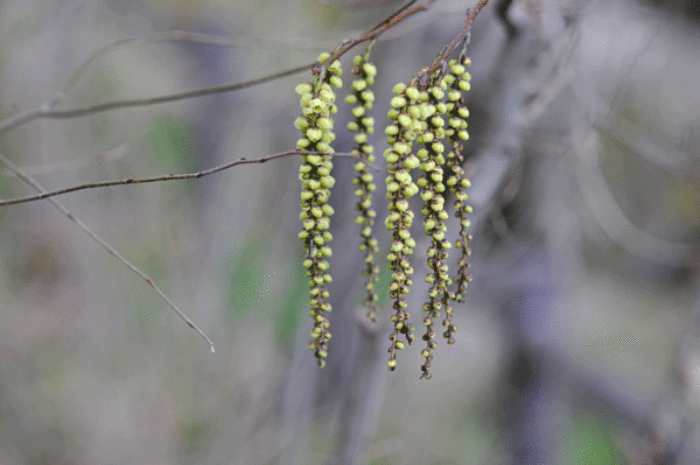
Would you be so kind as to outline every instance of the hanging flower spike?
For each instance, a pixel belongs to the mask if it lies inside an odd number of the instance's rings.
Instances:
[[[427,347],[420,352],[426,361],[421,367],[423,378],[431,379],[430,369],[433,357],[432,350],[437,348],[433,326],[433,318],[439,318],[442,306],[449,315],[452,311],[449,305],[451,295],[447,288],[452,284],[446,261],[451,244],[445,237],[447,227],[445,223],[449,216],[444,207],[445,202],[444,193],[446,188],[443,182],[445,159],[443,154],[445,148],[441,141],[446,135],[444,127],[446,122],[442,116],[446,111],[446,104],[440,100],[444,98],[446,86],[438,74],[431,79],[427,93],[428,99],[419,106],[426,117],[427,130],[419,135],[416,141],[423,146],[416,154],[421,162],[419,167],[423,174],[416,183],[421,190],[421,197],[424,203],[421,213],[424,218],[423,224],[425,233],[432,239],[427,252],[427,261],[430,271],[425,280],[430,284],[429,301],[422,306],[427,315],[423,321],[426,327],[426,332],[423,337]]]
[[[303,263],[309,277],[311,316],[314,322],[309,348],[315,351],[319,366],[323,367],[328,353],[327,343],[331,336],[327,314],[331,309],[331,305],[327,301],[329,293],[325,286],[332,278],[328,272],[329,266],[327,259],[332,253],[329,243],[333,237],[328,230],[333,209],[328,203],[331,189],[336,181],[331,175],[332,163],[330,154],[334,152],[330,145],[335,138],[331,113],[337,112],[333,87],[342,87],[341,72],[340,63],[335,61],[328,66],[325,72],[317,75],[313,85],[304,83],[297,86],[296,91],[299,95],[303,114],[294,122],[303,135],[296,144],[298,148],[311,152],[325,152],[325,154],[303,154],[299,174],[299,178],[302,184],[300,217],[303,227],[298,237],[302,240],[306,253]],[[322,65],[331,55],[324,53],[319,56],[319,61]]]
[[[392,108],[388,113],[388,117],[395,122],[388,125],[385,131],[390,147],[383,153],[388,165],[389,175],[386,179],[387,198],[390,202],[388,207],[389,213],[385,221],[387,229],[392,231],[393,242],[388,257],[392,273],[390,287],[390,297],[394,300],[393,307],[396,312],[391,318],[395,328],[390,336],[391,344],[388,350],[390,354],[388,365],[390,370],[395,370],[397,350],[404,348],[404,343],[399,340],[399,333],[403,334],[409,344],[413,341],[413,327],[408,321],[410,314],[406,311],[407,303],[405,298],[412,284],[410,277],[413,273],[408,258],[416,244],[410,233],[410,228],[414,215],[410,209],[408,199],[418,192],[418,188],[412,179],[410,171],[420,165],[418,157],[410,152],[416,135],[424,131],[425,122],[421,117],[420,102],[425,101],[427,94],[420,92],[412,83],[408,87],[403,84],[397,84],[393,90],[395,96],[391,101]]]
[[[454,295],[454,301],[463,302],[467,287],[472,277],[466,272],[469,265],[468,261],[471,251],[467,245],[471,237],[468,233],[470,222],[466,216],[472,212],[465,189],[472,186],[465,175],[462,165],[464,161],[463,150],[461,142],[468,140],[467,119],[469,112],[464,103],[462,92],[470,90],[471,74],[465,70],[472,63],[468,57],[461,55],[458,59],[449,61],[450,72],[444,77],[449,86],[447,108],[448,122],[447,136],[452,149],[448,155],[447,169],[448,173],[447,185],[451,192],[455,192],[455,216],[460,219],[460,229],[459,238],[455,243],[455,247],[461,251],[456,275],[454,279],[457,285],[457,290]],[[455,342],[453,334],[458,329],[452,322],[452,313],[447,311],[447,316],[443,323],[445,330],[443,335],[451,345]]]
[[[374,82],[376,67],[372,64],[367,62],[371,49],[371,43],[364,55],[357,55],[354,60],[355,67],[353,71],[357,78],[352,85],[352,92],[346,99],[346,103],[355,105],[352,110],[353,119],[348,123],[347,129],[356,133],[354,138],[357,145],[352,152],[359,155],[360,160],[356,162],[354,168],[358,172],[352,183],[357,186],[354,194],[359,198],[355,208],[359,213],[356,218],[356,223],[361,225],[361,233],[362,241],[359,247],[365,254],[364,260],[366,267],[362,273],[368,278],[365,284],[366,297],[363,303],[368,307],[368,318],[375,322],[378,309],[376,303],[378,299],[375,289],[375,284],[378,280],[379,269],[374,260],[374,255],[378,250],[377,240],[373,237],[372,230],[376,213],[371,207],[372,199],[372,193],[376,188],[372,174],[369,170],[367,164],[374,162],[373,146],[368,143],[368,135],[373,134],[374,119],[366,113],[373,107],[374,95],[370,87]]]

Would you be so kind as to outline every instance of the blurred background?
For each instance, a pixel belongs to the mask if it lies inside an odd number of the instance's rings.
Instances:
[[[81,191],[57,199],[148,276],[216,343],[216,353],[178,318],[146,283],[99,247],[46,201],[0,208],[0,464],[625,464],[700,464],[700,296],[697,289],[700,258],[700,3],[696,0],[492,0],[476,19],[470,41],[472,89],[467,96],[471,116],[465,168],[472,181],[472,282],[464,305],[456,306],[457,344],[438,343],[431,380],[419,380],[422,340],[400,353],[396,372],[386,371],[390,308],[386,262],[379,253],[381,316],[376,326],[364,321],[362,265],[352,192],[353,160],[336,159],[333,228],[332,338],[327,368],[319,370],[309,349],[308,288],[300,261],[298,157],[241,166],[202,179]],[[6,0],[0,3],[0,118],[47,103],[96,51],[118,40],[133,39],[93,59],[56,108],[70,109],[123,99],[143,98],[251,79],[314,62],[317,55],[375,25],[403,4],[397,0],[59,1]],[[294,148],[298,135],[292,123],[300,112],[294,87],[310,77],[305,73],[239,91],[70,119],[37,120],[0,133],[0,152],[49,190],[92,181],[198,171],[242,157],[256,158]],[[459,33],[472,1],[440,0],[384,35],[371,58],[377,66],[374,149],[381,167],[385,140],[381,130],[393,85],[431,64],[442,46]],[[426,286],[419,277],[428,271],[420,250],[428,246],[416,221],[415,287],[409,294],[418,335]],[[33,194],[33,190],[0,166],[0,199]],[[384,229],[383,173],[377,171],[377,233],[383,254],[390,238]],[[352,150],[352,138],[344,129],[350,111],[342,105],[337,116],[336,151]],[[218,40],[161,41],[168,30],[213,34]],[[351,79],[351,53],[343,58],[346,87]]]

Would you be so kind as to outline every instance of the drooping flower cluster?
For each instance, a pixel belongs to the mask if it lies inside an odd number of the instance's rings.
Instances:
[[[387,179],[387,197],[390,201],[387,227],[393,231],[393,242],[389,258],[393,274],[390,290],[396,312],[392,318],[395,326],[391,339],[389,369],[396,365],[396,350],[404,346],[398,339],[398,332],[406,332],[409,343],[413,338],[405,296],[411,284],[410,275],[413,271],[407,258],[413,251],[415,244],[409,231],[413,214],[408,207],[408,198],[419,189],[423,205],[421,212],[425,234],[430,238],[427,254],[428,273],[426,279],[429,284],[428,299],[423,306],[426,315],[423,321],[426,331],[422,338],[427,345],[420,354],[426,359],[421,368],[423,378],[430,379],[433,356],[432,350],[437,348],[434,320],[445,312],[443,335],[449,344],[455,343],[453,334],[458,328],[452,323],[453,311],[451,300],[462,301],[468,283],[471,279],[466,272],[470,251],[467,244],[470,237],[467,232],[469,225],[467,214],[471,212],[464,189],[470,185],[464,174],[461,141],[468,139],[466,119],[468,115],[461,92],[469,90],[470,75],[465,68],[470,59],[461,56],[432,75],[418,80],[425,90],[419,90],[414,82],[407,88],[398,84],[388,117],[394,121],[386,128],[390,146],[385,153],[389,166],[390,175]],[[455,278],[451,278],[446,260],[452,244],[446,236],[448,213],[445,207],[447,193],[454,193],[455,215],[460,219],[461,227],[455,246],[461,253]],[[418,167],[422,174],[414,185],[410,171]],[[421,147],[413,154],[413,141]],[[451,285],[456,282],[457,290],[452,292]]]
[[[411,233],[414,215],[408,200],[420,192],[422,224],[428,238],[427,265],[428,300],[423,304],[425,326],[422,377],[431,378],[433,350],[437,348],[435,322],[444,313],[442,334],[449,344],[455,343],[452,301],[462,302],[471,277],[467,274],[470,236],[468,215],[471,211],[465,191],[470,185],[463,168],[462,142],[469,138],[466,120],[469,114],[461,94],[469,89],[471,76],[465,69],[471,63],[463,51],[457,58],[446,63],[440,56],[431,76],[425,70],[407,84],[396,84],[385,130],[389,146],[383,154],[387,164],[386,197],[389,202],[385,226],[391,231],[392,241],[387,256],[391,273],[389,293],[393,308],[388,368],[394,370],[397,363],[397,352],[414,340],[407,296],[412,285],[413,268],[409,259],[417,244]],[[328,258],[331,254],[330,216],[334,213],[328,202],[335,180],[331,175],[333,150],[330,144],[334,139],[332,114],[336,112],[334,87],[342,87],[339,62],[327,63],[331,54],[322,54],[314,71],[316,77],[313,84],[304,83],[297,87],[303,114],[295,122],[303,135],[296,144],[303,156],[299,177],[302,184],[301,202],[303,230],[298,234],[307,252],[303,262],[309,278],[311,314],[314,323],[309,348],[314,351],[320,366],[324,366],[330,337],[328,314],[331,309],[326,284],[331,281]],[[376,187],[369,166],[374,161],[373,148],[368,139],[374,129],[374,120],[368,113],[374,102],[373,85],[377,69],[368,60],[372,45],[363,54],[355,57],[353,73],[356,77],[345,103],[352,105],[352,118],[347,127],[354,135],[357,175],[354,179],[357,216],[361,238],[360,250],[364,252],[366,297],[364,303],[369,309],[368,316],[374,321],[378,310],[375,284],[378,280],[378,268],[373,259],[379,247],[372,231],[376,214],[371,204]],[[460,221],[459,236],[454,245],[460,254],[456,273],[451,277],[447,259],[452,243],[446,236],[448,215],[446,202],[453,195],[455,215]],[[415,183],[412,174],[414,170],[421,173]]]
[[[410,229],[414,215],[409,206],[409,198],[418,193],[418,188],[411,177],[411,170],[420,166],[420,160],[412,151],[413,142],[420,133],[424,132],[428,113],[422,103],[428,98],[427,93],[419,91],[413,83],[408,86],[398,83],[393,90],[395,95],[391,101],[391,109],[388,113],[388,118],[394,121],[386,127],[389,146],[383,154],[388,164],[389,174],[386,178],[387,198],[390,202],[388,207],[389,213],[385,221],[387,229],[392,231],[392,244],[388,257],[391,271],[390,298],[394,300],[393,306],[395,313],[391,318],[394,325],[394,332],[390,335],[391,345],[389,349],[390,357],[388,363],[389,369],[393,370],[396,365],[396,352],[405,346],[399,339],[399,334],[403,334],[409,344],[413,341],[413,327],[409,322],[410,314],[406,309],[408,305],[405,298],[412,284],[411,277],[413,270],[408,258],[413,252],[416,242],[411,236]]]
[[[374,259],[374,255],[378,250],[377,240],[373,236],[372,230],[376,213],[372,206],[372,193],[376,188],[372,174],[366,164],[374,162],[373,147],[368,141],[368,135],[373,134],[374,124],[374,119],[366,113],[373,107],[374,95],[371,89],[376,73],[376,67],[367,61],[371,50],[371,45],[364,54],[356,56],[354,60],[355,67],[353,71],[357,78],[352,85],[352,92],[346,97],[346,103],[353,105],[352,112],[353,119],[348,123],[348,130],[355,132],[354,138],[356,145],[352,152],[358,155],[360,159],[354,165],[357,174],[352,183],[357,186],[354,193],[359,199],[355,207],[359,212],[356,218],[356,223],[362,226],[360,234],[362,238],[360,248],[365,254],[364,259],[365,267],[363,274],[368,278],[365,284],[366,296],[364,303],[368,308],[368,317],[374,322],[378,309],[376,303],[378,299],[375,289],[379,271]]]
[[[420,354],[426,359],[421,368],[424,377],[431,379],[430,369],[433,356],[431,350],[437,348],[433,326],[433,319],[439,317],[442,307],[449,314],[452,310],[449,304],[450,298],[448,287],[452,282],[448,273],[448,266],[445,261],[448,257],[448,251],[452,245],[445,235],[447,228],[445,221],[449,216],[445,209],[445,200],[444,195],[446,188],[443,182],[445,159],[444,155],[445,147],[441,141],[446,135],[444,127],[445,121],[442,116],[446,111],[446,105],[443,101],[446,86],[440,76],[436,74],[428,89],[428,99],[425,105],[430,116],[426,121],[427,129],[418,137],[417,142],[423,146],[417,153],[421,163],[419,168],[423,173],[417,183],[421,190],[421,197],[424,203],[421,213],[424,219],[423,224],[425,234],[430,236],[430,245],[427,252],[427,261],[430,271],[425,279],[430,285],[428,293],[429,300],[423,305],[423,309],[427,314],[423,321],[427,332],[422,336],[427,345]]]
[[[327,259],[332,253],[329,243],[333,237],[329,231],[330,217],[334,212],[328,201],[335,181],[331,174],[332,164],[331,154],[333,150],[329,144],[335,139],[333,128],[334,122],[330,115],[337,112],[334,87],[338,88],[343,85],[340,76],[342,72],[339,62],[335,61],[327,66],[325,73],[320,73],[312,85],[306,82],[296,87],[302,109],[302,115],[294,122],[303,135],[296,144],[298,148],[307,152],[302,155],[302,163],[299,170],[299,178],[302,184],[300,217],[303,227],[299,236],[303,243],[306,253],[303,263],[309,278],[311,314],[314,322],[309,348],[315,352],[319,365],[323,367],[328,353],[327,343],[331,336],[327,314],[332,309],[328,301],[329,293],[325,285],[331,281],[331,276],[328,272],[329,266]],[[328,60],[329,54],[325,53],[318,57],[321,64]]]
[[[454,279],[457,285],[455,300],[463,303],[468,283],[472,280],[467,272],[468,260],[471,253],[468,243],[472,236],[467,233],[470,223],[468,216],[472,211],[465,189],[471,186],[470,181],[466,178],[462,165],[464,161],[463,150],[461,142],[469,139],[467,119],[469,112],[462,97],[462,92],[470,90],[471,74],[465,69],[471,64],[471,60],[462,53],[458,58],[449,62],[450,71],[444,78],[449,87],[447,109],[447,113],[449,120],[449,128],[446,132],[451,148],[448,154],[447,169],[448,173],[447,184],[451,192],[455,193],[454,209],[456,217],[460,219],[460,230],[459,237],[454,246],[461,251],[461,256],[458,260],[458,270]],[[449,343],[454,343],[452,336],[451,314],[448,312],[448,320],[442,324],[447,328],[445,335]]]

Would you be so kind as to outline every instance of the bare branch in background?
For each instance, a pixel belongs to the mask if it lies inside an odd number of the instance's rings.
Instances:
[[[50,119],[59,119],[80,117],[111,110],[126,108],[146,106],[227,92],[238,90],[293,75],[312,68],[312,63],[251,80],[218,86],[206,87],[189,91],[162,96],[147,98],[113,101],[82,108],[66,110],[53,110],[57,102],[47,102],[41,105],[35,110],[21,113],[0,122],[0,133],[37,119],[43,118]]]
[[[43,176],[61,172],[68,172],[83,169],[92,166],[101,165],[118,160],[130,153],[131,147],[129,143],[124,143],[112,149],[101,152],[93,156],[74,160],[36,165],[25,165],[18,168],[28,176]],[[0,167],[0,176],[11,177],[18,176],[10,170]]]
[[[671,266],[689,266],[697,263],[695,248],[691,245],[667,240],[653,236],[632,223],[619,206],[608,186],[598,164],[597,150],[589,148],[593,134],[586,136],[578,133],[575,137],[582,139],[573,143],[579,159],[578,169],[576,173],[581,192],[589,209],[604,232],[616,243],[632,254],[654,263]]]
[[[200,334],[208,343],[213,354],[215,349],[214,344],[204,332],[181,311],[155,284],[151,278],[125,258],[81,221],[62,204],[50,197],[48,201],[89,236],[94,241],[106,250],[135,273],[145,280],[168,304],[186,324]],[[20,178],[40,193],[45,193],[46,191],[40,184],[17,167],[9,160],[4,155],[0,154],[0,161],[4,164]]]
[[[195,173],[179,174],[171,174],[151,177],[135,178],[88,183],[48,192],[44,191],[37,195],[7,200],[0,200],[0,207],[14,204],[25,203],[44,199],[72,192],[88,189],[131,184],[140,184],[165,181],[196,179],[206,176],[243,164],[261,164],[271,160],[282,158],[289,156],[309,154],[318,154],[325,155],[327,153],[302,151],[297,149],[267,156],[255,159],[248,159],[244,157],[239,159],[207,170],[200,171]],[[332,153],[332,157],[359,158],[359,155],[351,153]]]

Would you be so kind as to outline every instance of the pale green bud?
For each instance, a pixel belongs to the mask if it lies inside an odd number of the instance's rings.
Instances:
[[[394,94],[401,94],[406,88],[405,84],[401,83],[399,83],[394,86],[393,90],[392,90]]]
[[[300,84],[296,86],[295,90],[299,95],[311,93],[313,89],[313,88],[310,84],[305,82]]]
[[[352,86],[352,90],[356,92],[360,92],[364,90],[367,86],[367,84],[365,80],[357,80],[353,82]]]
[[[420,165],[420,161],[417,156],[413,154],[409,154],[404,161],[404,164],[407,170],[410,170],[416,168]]]
[[[342,86],[342,80],[339,76],[335,75],[329,77],[329,83],[333,86],[337,88],[341,88]]]

